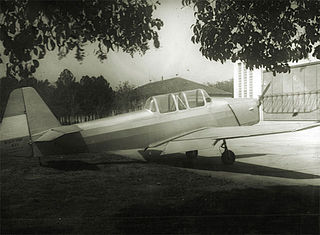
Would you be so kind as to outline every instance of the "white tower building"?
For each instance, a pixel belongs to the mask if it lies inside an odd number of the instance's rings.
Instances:
[[[262,69],[253,69],[255,70],[246,69],[245,65],[241,62],[238,62],[234,64],[234,98],[258,98],[261,93]]]

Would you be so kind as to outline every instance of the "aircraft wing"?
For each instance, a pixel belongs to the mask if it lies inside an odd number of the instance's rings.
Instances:
[[[310,124],[295,123],[285,124],[259,124],[251,126],[218,127],[213,127],[205,128],[201,129],[178,136],[162,141],[150,145],[145,149],[161,149],[162,154],[169,154],[173,153],[190,151],[195,150],[199,150],[209,148],[215,145],[219,140],[241,138],[274,134],[277,134],[304,130],[320,126],[319,122]]]

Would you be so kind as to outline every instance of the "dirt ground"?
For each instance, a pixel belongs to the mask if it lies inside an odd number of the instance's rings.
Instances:
[[[45,159],[44,166],[40,167],[36,159],[1,156],[1,234],[152,234],[261,234],[319,234],[320,211],[319,202],[319,186],[264,186],[257,188],[249,187],[240,181],[235,181],[212,175],[203,175],[168,164],[164,161],[144,163],[115,156],[82,154],[65,159],[55,158]]]

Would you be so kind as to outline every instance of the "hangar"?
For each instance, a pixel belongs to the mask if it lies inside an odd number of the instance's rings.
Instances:
[[[186,90],[203,89],[211,96],[214,97],[232,97],[232,93],[210,86],[209,86],[192,81],[182,78],[178,77],[174,77],[174,78],[167,79],[163,79],[159,81],[148,83],[144,85],[137,87],[136,90],[139,94],[145,98],[147,98],[154,95],[158,95],[177,92]]]
[[[320,120],[320,61],[315,59],[308,59],[290,65],[290,72],[286,73],[277,73],[274,77],[272,72],[268,72],[262,69],[248,70],[243,63],[235,63],[234,68],[234,90],[235,98],[258,98],[262,91],[271,80],[271,86],[267,92],[263,101],[262,110],[262,120]]]

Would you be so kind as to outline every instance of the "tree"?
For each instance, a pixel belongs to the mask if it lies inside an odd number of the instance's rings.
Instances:
[[[213,84],[212,83],[208,83],[207,85],[213,87],[226,91],[232,93],[233,96],[233,79],[231,79],[229,80],[223,81],[219,81]]]
[[[56,84],[56,88],[54,92],[55,101],[54,105],[57,115],[61,117],[62,116],[73,116],[78,112],[79,108],[79,106],[76,101],[77,93],[79,89],[78,87],[79,85],[76,81],[76,80],[72,72],[67,69],[64,69],[59,76],[55,84]]]
[[[200,51],[205,57],[211,60],[224,62],[228,59],[234,61],[239,60],[245,63],[249,69],[264,67],[267,71],[280,72],[286,72],[290,70],[288,62],[307,58],[309,53],[311,53],[320,60],[320,1],[308,0],[288,0],[284,1],[274,0],[247,0],[243,1],[235,0],[182,0],[183,4],[188,5],[194,4],[196,22],[193,26],[193,30],[194,34],[191,39],[195,43],[201,44]]]
[[[120,113],[127,112],[136,108],[137,108],[138,103],[141,98],[138,93],[136,89],[133,88],[136,87],[128,82],[130,81],[126,81],[124,82],[120,82],[116,89],[115,98],[115,110]]]
[[[13,90],[18,87],[18,80],[14,78],[5,77],[1,77],[3,78],[0,78],[0,121],[2,120],[5,110],[9,96],[12,90]]]
[[[136,52],[143,54],[149,47],[149,41],[153,40],[154,46],[158,48],[160,44],[159,43],[157,31],[163,26],[163,22],[159,19],[151,17],[153,12],[160,3],[147,0],[137,0],[133,1],[129,0],[61,0],[57,1],[47,0],[5,0],[0,2],[0,39],[5,49],[3,54],[9,57],[9,63],[7,63],[7,74],[25,76],[35,72],[39,64],[38,60],[44,58],[47,51],[58,49],[59,56],[63,57],[68,54],[70,50],[76,49],[76,59],[80,61],[84,58],[84,46],[89,43],[95,43],[97,46],[97,55],[100,60],[106,59],[108,50],[122,50],[132,55]],[[0,63],[3,63],[2,55],[0,55]]]
[[[87,115],[97,114],[100,116],[104,116],[108,114],[111,110],[114,100],[114,92],[109,83],[105,80],[103,76],[95,77],[83,76],[80,81],[80,88],[78,96],[78,101],[82,114]]]

